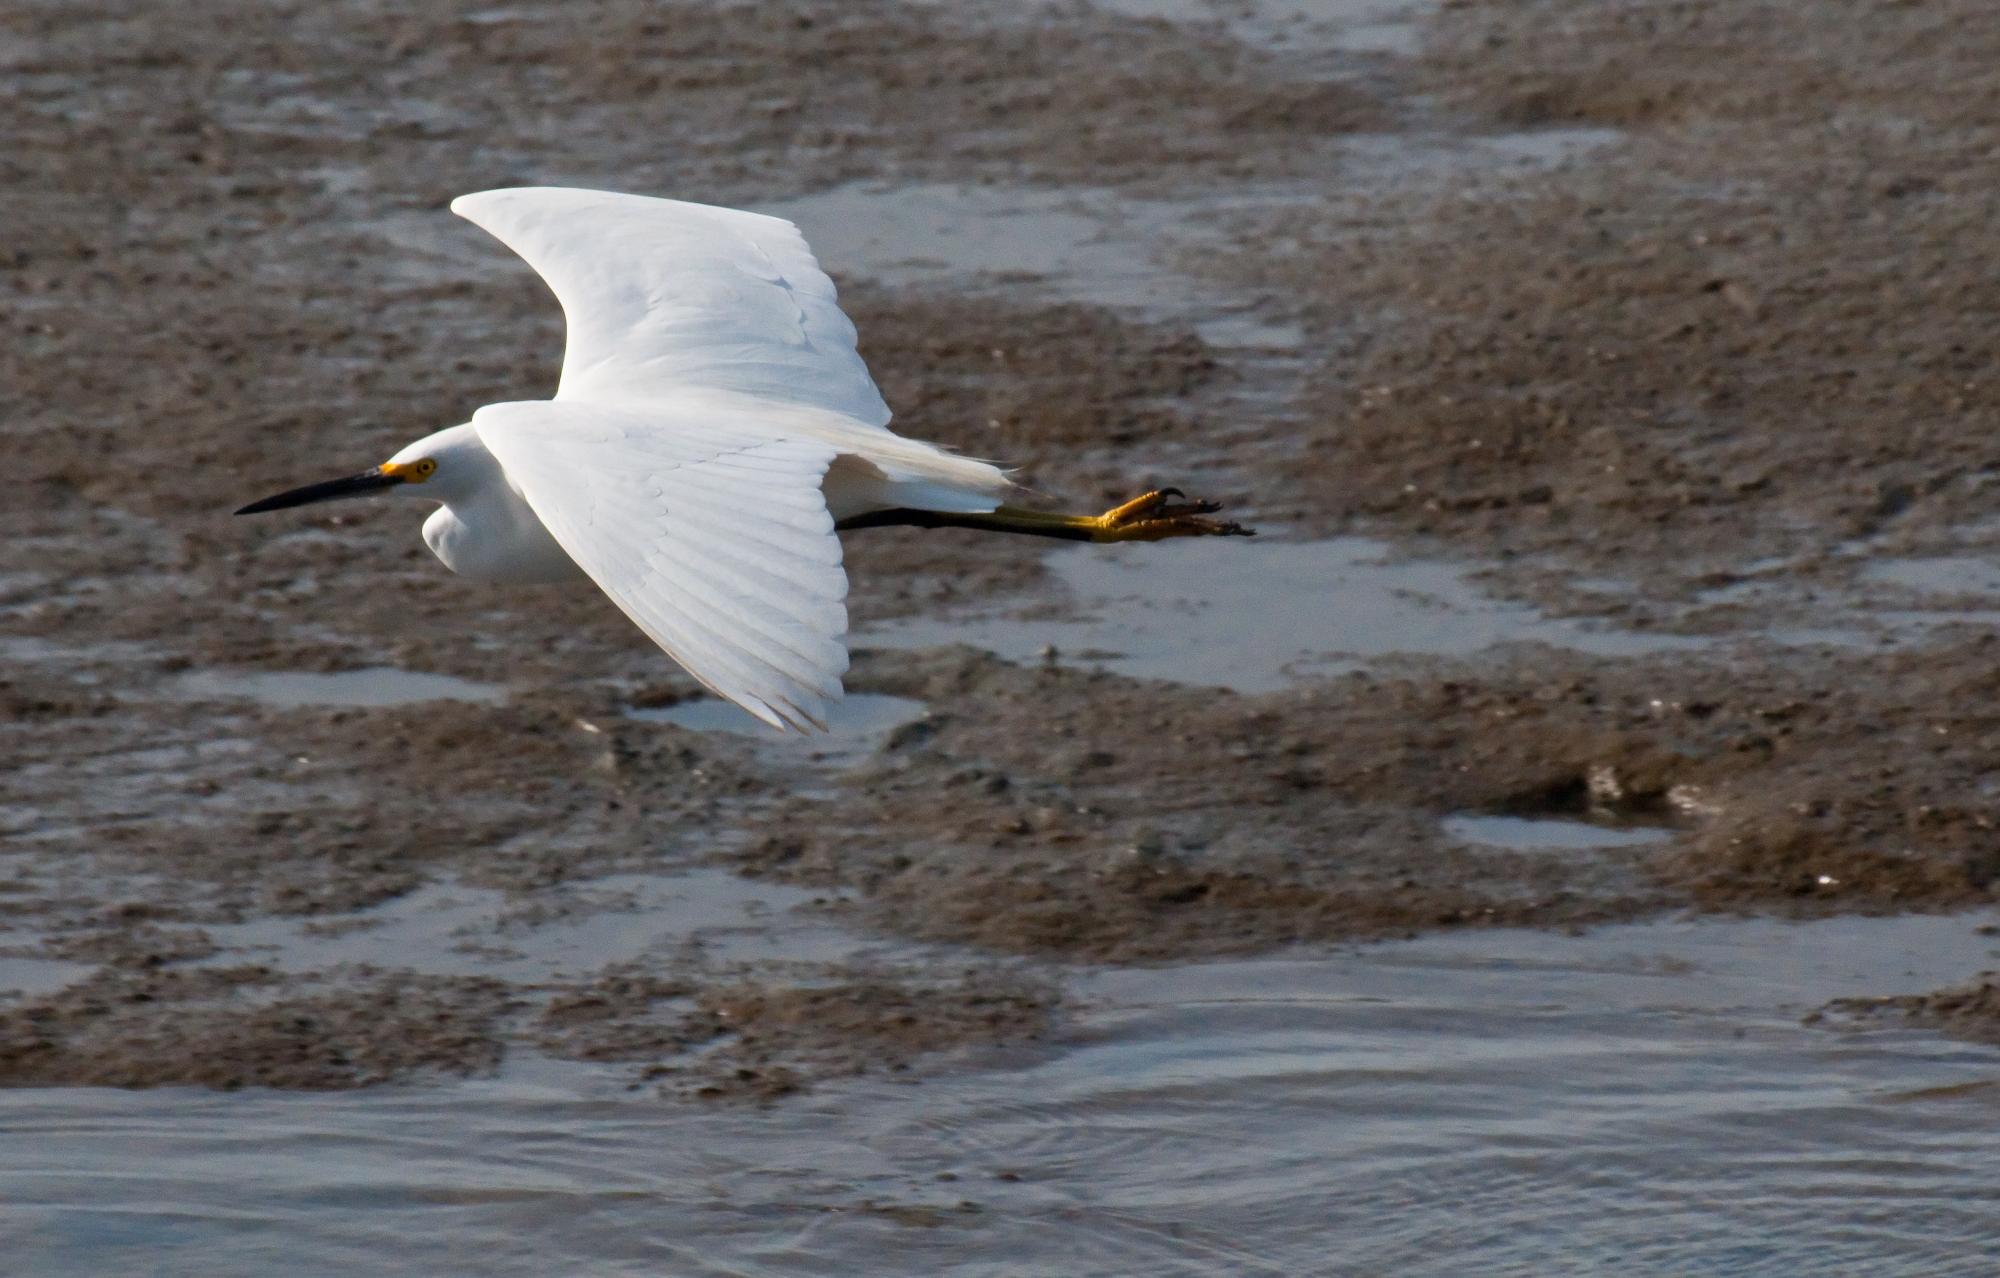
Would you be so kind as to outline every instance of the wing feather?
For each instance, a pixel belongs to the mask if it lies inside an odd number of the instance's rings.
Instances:
[[[612,192],[547,187],[491,190],[458,197],[450,207],[512,248],[546,281],[563,308],[569,329],[558,399],[610,403],[645,402],[691,388],[727,392],[839,412],[869,427],[885,428],[891,414],[856,350],[855,328],[839,307],[836,291],[795,226],[779,218],[710,206]]]
[[[823,727],[827,706],[842,696],[840,678],[846,669],[846,576],[820,483],[837,450],[825,441],[785,438],[726,414],[662,407],[652,410],[550,401],[498,404],[480,410],[473,419],[480,438],[560,545],[635,623],[706,686],[777,728]]]

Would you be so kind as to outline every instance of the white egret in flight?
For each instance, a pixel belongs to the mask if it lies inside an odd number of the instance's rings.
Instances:
[[[437,503],[422,526],[426,544],[453,571],[487,581],[522,583],[589,578],[700,683],[778,729],[821,727],[846,670],[846,583],[837,531],[888,525],[971,528],[1100,543],[1249,532],[1206,516],[1218,507],[1165,488],[1091,517],[1038,512],[1000,504],[1015,487],[999,467],[889,432],[890,413],[856,350],[854,328],[796,226],[781,219],[717,207],[582,189],[518,188],[463,195],[450,207],[514,249],[553,289],[569,327],[560,384],[553,400],[491,404],[360,474],[289,491],[241,508],[242,515],[394,488]]]

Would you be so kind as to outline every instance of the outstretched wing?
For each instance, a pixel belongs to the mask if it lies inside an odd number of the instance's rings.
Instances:
[[[781,438],[722,412],[667,408],[647,411],[548,401],[497,404],[479,410],[472,421],[481,439],[558,543],[639,627],[707,687],[777,728],[824,727],[827,706],[842,696],[840,677],[848,666],[843,556],[819,484],[837,449],[825,442]]]
[[[648,197],[570,188],[513,188],[469,194],[452,201],[452,210],[488,231],[519,254],[551,287],[564,311],[569,329],[558,399],[615,403],[654,400],[681,388],[721,390],[837,411],[873,426],[885,426],[891,414],[857,352],[855,329],[838,305],[835,289],[794,225],[782,219],[729,209]]]

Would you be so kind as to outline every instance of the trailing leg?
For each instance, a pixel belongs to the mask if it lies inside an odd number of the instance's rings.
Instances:
[[[990,512],[962,513],[901,509],[874,512],[840,521],[835,527],[843,531],[882,526],[955,527],[1100,543],[1151,541],[1184,536],[1252,536],[1255,531],[1235,523],[1205,517],[1220,509],[1218,502],[1187,499],[1179,489],[1168,488],[1151,492],[1094,516],[1051,513],[1001,506]]]

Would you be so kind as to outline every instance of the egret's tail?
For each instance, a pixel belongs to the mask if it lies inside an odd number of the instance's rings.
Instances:
[[[842,453],[829,468],[822,486],[830,510],[837,520],[888,507],[959,513],[994,511],[1016,487],[1005,471],[989,462],[960,456],[923,442],[885,435],[869,442],[866,448]]]

